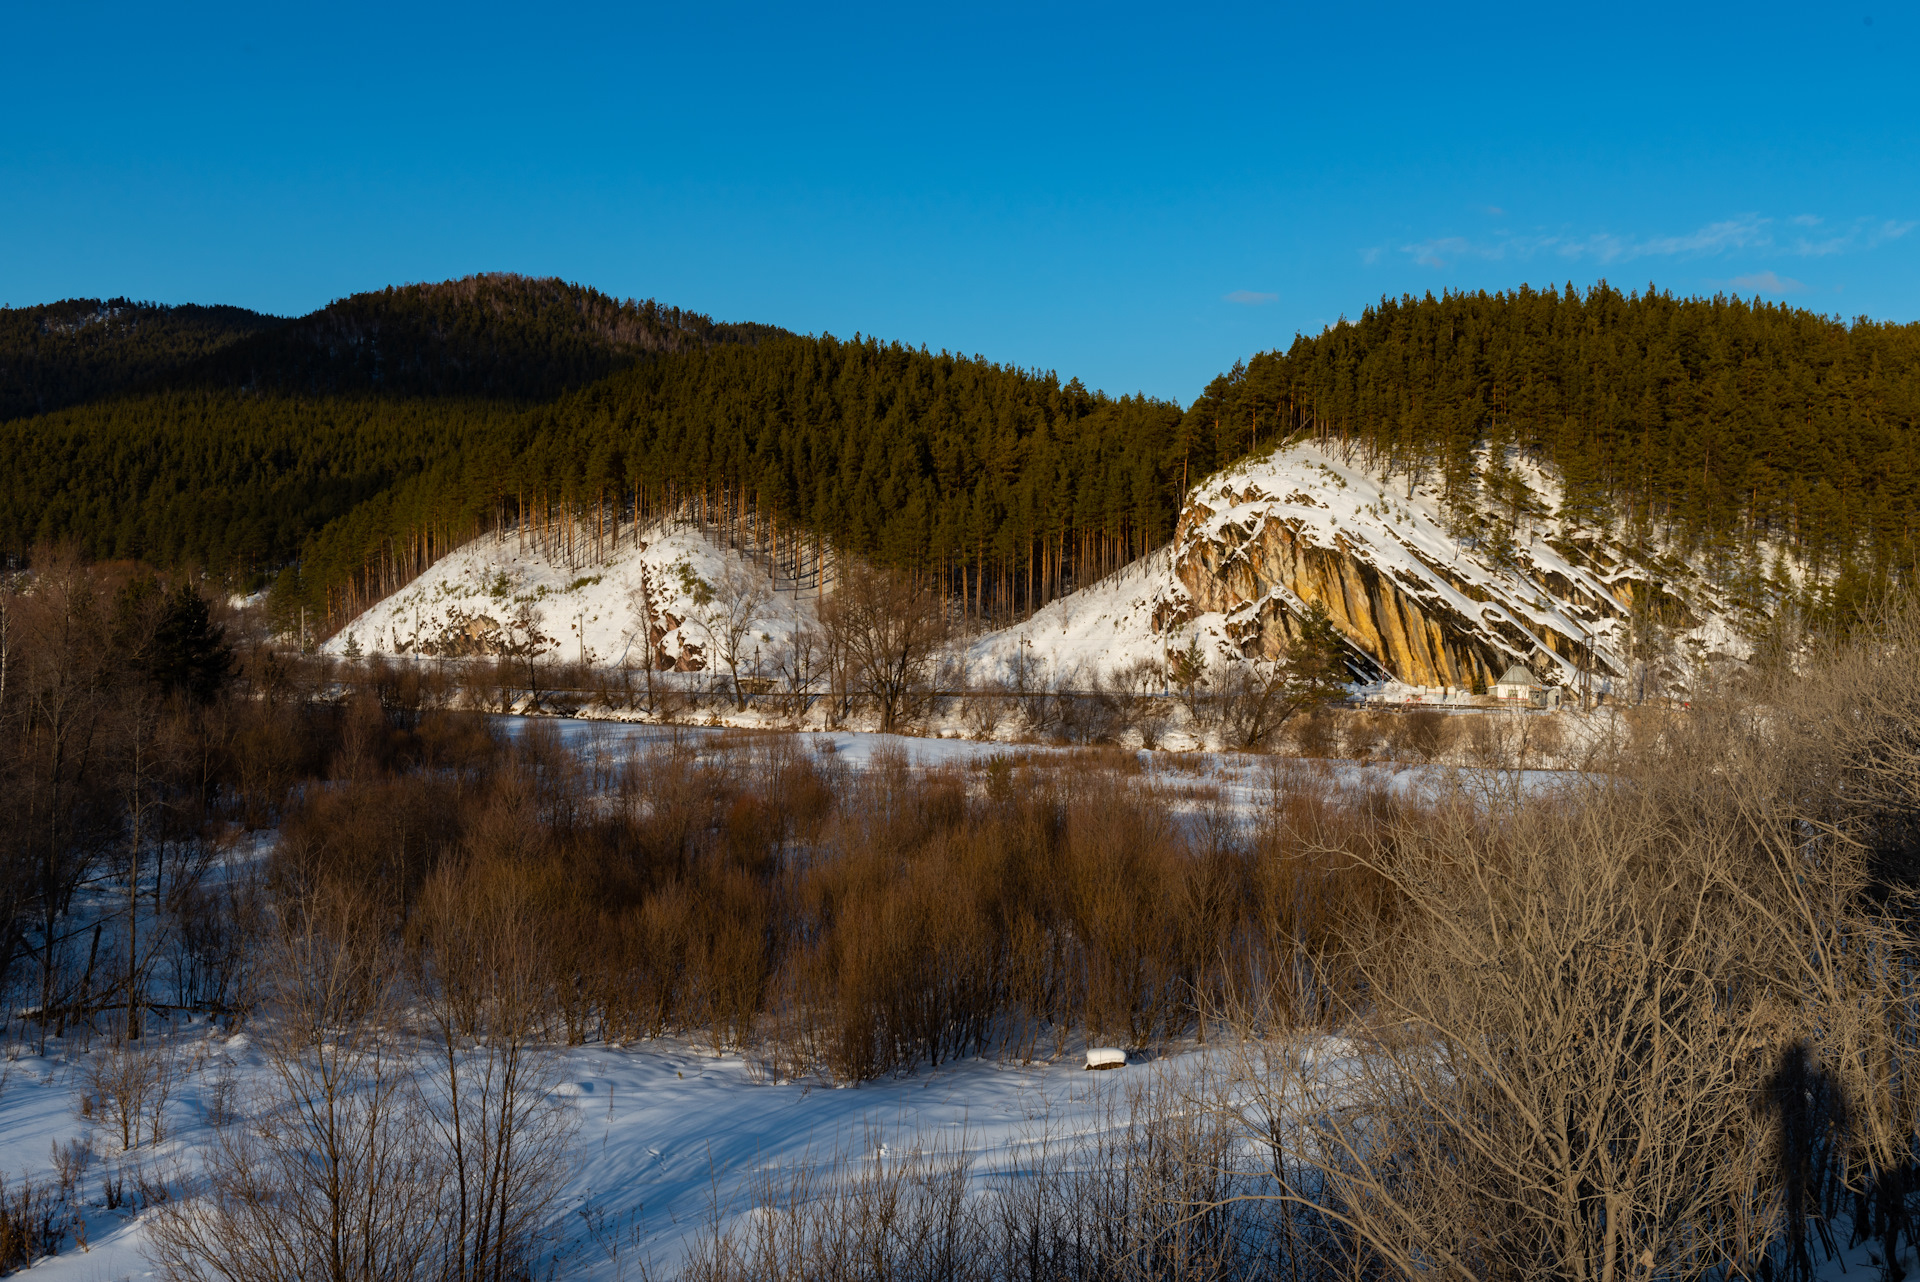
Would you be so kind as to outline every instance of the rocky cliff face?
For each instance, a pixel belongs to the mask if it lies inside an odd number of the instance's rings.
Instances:
[[[1477,528],[1450,532],[1442,517],[1437,489],[1380,479],[1330,452],[1302,444],[1241,465],[1196,488],[1180,518],[1171,555],[1172,578],[1153,606],[1153,627],[1163,635],[1195,624],[1217,631],[1244,654],[1271,657],[1282,652],[1302,610],[1317,601],[1357,651],[1408,685],[1469,687],[1489,684],[1516,660],[1550,683],[1574,684],[1583,677],[1607,686],[1658,668],[1657,681],[1681,682],[1689,665],[1711,653],[1743,658],[1749,650],[1720,595],[1686,565],[1637,557],[1599,534],[1579,535],[1542,516],[1514,531],[1490,518]],[[1532,510],[1552,510],[1546,493]]]
[[[1246,538],[1218,541],[1198,537],[1184,542],[1174,568],[1195,613],[1224,614],[1227,632],[1247,653],[1276,658],[1296,629],[1299,606],[1316,602],[1324,605],[1341,634],[1385,671],[1412,685],[1469,687],[1488,684],[1504,669],[1509,657],[1477,634],[1472,622],[1432,594],[1404,588],[1343,539],[1331,547],[1314,546],[1283,519],[1268,518]],[[1175,627],[1193,616],[1174,606],[1161,617],[1162,627]]]

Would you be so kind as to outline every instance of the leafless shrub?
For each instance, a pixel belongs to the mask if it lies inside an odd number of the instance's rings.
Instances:
[[[1337,755],[1340,750],[1342,717],[1330,709],[1321,708],[1310,712],[1293,720],[1288,727],[1295,752],[1302,757],[1325,758]]]
[[[204,1070],[201,1098],[202,1110],[207,1123],[217,1129],[231,1124],[238,1117],[239,1095],[239,1083],[236,1066],[231,1057],[222,1053],[210,1068]]]
[[[1167,679],[1163,665],[1150,658],[1140,658],[1112,673],[1102,684],[1116,703],[1120,725],[1139,733],[1142,747],[1150,749],[1155,747],[1164,734],[1170,719],[1170,702],[1164,695]]]
[[[1033,678],[1021,689],[1018,701],[1019,724],[1022,732],[1035,738],[1052,739],[1059,733],[1062,721],[1064,695],[1049,683]]]
[[[1560,765],[1566,742],[1564,722],[1559,716],[1547,715],[1534,718],[1531,728],[1529,747],[1532,754],[1531,763],[1537,768],[1552,768]]]
[[[871,1133],[861,1148],[768,1171],[751,1190],[752,1206],[729,1226],[726,1207],[716,1206],[708,1234],[696,1246],[681,1275],[696,1282],[863,1277],[991,1282],[1055,1279],[1222,1279],[1271,1277],[1289,1261],[1288,1242],[1273,1231],[1257,1198],[1271,1183],[1233,1159],[1236,1133],[1209,1110],[1189,1108],[1185,1093],[1152,1079],[1137,1079],[1130,1089],[1108,1092],[1102,1122],[1079,1136],[1056,1135],[1045,1117],[1018,1147],[1011,1165],[990,1171],[976,1170],[962,1138],[951,1144]]]
[[[164,1201],[150,1223],[150,1254],[163,1273],[175,1279],[412,1278],[428,1276],[447,1227],[446,1167],[431,1143],[391,1021],[395,976],[393,962],[345,926],[358,905],[324,896],[303,904],[277,940],[270,968],[276,1020],[259,1034],[269,1075],[248,1109],[248,1123],[217,1130],[206,1158],[206,1189],[199,1199]]]
[[[1107,688],[1105,682],[1088,679],[1083,670],[1075,668],[1061,681],[1062,690],[1055,696],[1058,702],[1058,736],[1066,742],[1077,744],[1111,744],[1129,726],[1127,701]]]
[[[1478,765],[1497,771],[1518,771],[1543,765],[1543,752],[1557,750],[1561,737],[1559,726],[1546,717],[1526,712],[1496,711],[1473,716],[1468,734],[1469,754]]]
[[[169,1160],[158,1162],[151,1166],[138,1159],[131,1159],[121,1164],[122,1177],[130,1175],[135,1192],[132,1204],[135,1208],[156,1206],[172,1202],[176,1188],[182,1183],[182,1174],[177,1161]]]
[[[62,1246],[76,1221],[66,1197],[58,1186],[21,1179],[18,1184],[10,1185],[4,1175],[0,1175],[0,1271],[13,1272],[25,1269],[38,1258],[56,1253]]]
[[[1431,708],[1419,708],[1405,715],[1399,743],[1418,760],[1432,763],[1444,756],[1458,736],[1459,726],[1457,718]]]
[[[170,1036],[149,1031],[149,1035],[136,1041],[118,1037],[91,1052],[83,1068],[83,1089],[78,1108],[82,1116],[104,1118],[118,1135],[122,1152],[146,1144],[157,1144],[165,1140],[165,1111],[176,1087],[191,1067]]]
[[[537,940],[539,928],[527,879],[517,868],[494,866],[468,878],[441,876],[428,886],[420,914],[424,948],[419,993],[433,1027],[435,1068],[419,1099],[447,1167],[444,1211],[449,1237],[439,1276],[465,1282],[521,1276],[530,1267],[534,1243],[567,1173],[572,1118],[551,1098],[558,1061],[537,1037],[545,1005]]]
[[[968,1165],[964,1149],[928,1148],[909,1140],[905,1152],[894,1156],[876,1143],[868,1162],[847,1153],[828,1163],[805,1163],[767,1173],[752,1192],[758,1213],[746,1233],[728,1234],[716,1222],[682,1274],[691,1282],[717,1282],[734,1279],[806,1279],[841,1275],[851,1267],[898,1279],[955,1279],[968,1276],[982,1252],[966,1202]]]
[[[50,1146],[55,1175],[62,1196],[70,1200],[77,1195],[95,1156],[90,1139],[82,1137],[63,1142],[54,1140]]]
[[[963,720],[970,732],[978,739],[992,739],[1007,716],[1014,700],[1008,698],[1003,684],[997,681],[981,683],[969,692],[963,703]]]

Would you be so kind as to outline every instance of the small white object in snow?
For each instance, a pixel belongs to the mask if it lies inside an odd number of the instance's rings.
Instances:
[[[1086,1052],[1086,1070],[1101,1070],[1118,1068],[1126,1065],[1126,1053],[1123,1049],[1113,1048],[1089,1048]]]

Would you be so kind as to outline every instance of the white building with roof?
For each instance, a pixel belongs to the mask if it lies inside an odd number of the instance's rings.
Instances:
[[[1504,702],[1534,703],[1545,690],[1532,672],[1521,663],[1515,662],[1507,670],[1493,685],[1493,697]]]

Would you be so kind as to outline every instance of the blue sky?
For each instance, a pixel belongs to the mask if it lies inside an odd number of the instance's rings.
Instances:
[[[607,290],[809,332],[872,333],[1186,401],[1232,362],[1400,292],[1610,280],[1621,287],[1760,294],[1824,312],[1910,322],[1920,314],[1920,13],[1863,0],[1851,8],[1628,6],[992,7],[135,6],[3,0],[0,20],[0,304],[119,294],[171,302],[228,302],[291,315],[363,289],[495,269],[559,275]]]

